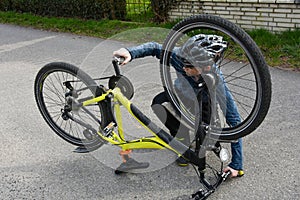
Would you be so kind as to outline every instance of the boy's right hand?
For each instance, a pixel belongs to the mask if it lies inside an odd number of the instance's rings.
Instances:
[[[118,50],[113,52],[113,56],[117,56],[122,57],[125,59],[122,63],[121,65],[124,65],[131,61],[132,57],[131,59],[131,55],[127,49],[123,48],[122,48]]]

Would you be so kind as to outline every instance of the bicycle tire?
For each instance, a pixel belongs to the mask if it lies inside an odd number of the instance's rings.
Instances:
[[[238,105],[246,112],[241,115],[242,121],[238,125],[232,126],[224,125],[224,127],[211,127],[210,137],[220,140],[235,140],[251,133],[262,123],[268,112],[271,99],[271,80],[269,70],[265,60],[259,48],[249,35],[242,29],[233,23],[223,18],[216,16],[204,14],[189,17],[177,23],[172,29],[166,38],[163,45],[160,61],[160,72],[162,83],[170,101],[173,105],[175,109],[190,125],[195,127],[195,117],[182,108],[174,90],[173,82],[174,70],[171,63],[172,51],[178,46],[184,43],[188,37],[201,33],[205,33],[219,35],[228,40],[229,47],[226,51],[226,56],[218,66],[223,73],[226,84],[240,92],[243,92],[244,97],[236,92],[235,102],[238,103],[236,98],[247,99],[249,94],[245,92],[251,93],[251,103],[249,99],[249,109],[242,105]],[[235,71],[226,75],[224,71],[231,69]],[[251,77],[246,85],[245,83],[247,76]],[[245,91],[248,86],[247,84],[251,84],[251,88],[249,87],[249,91]],[[250,70],[246,73],[242,74],[245,70]],[[237,67],[242,64],[242,68]],[[236,77],[232,77],[233,72]],[[242,73],[238,78],[238,73]],[[234,80],[237,84],[233,84]]]
[[[56,134],[66,141],[77,146],[100,146],[102,141],[98,135],[94,133],[93,137],[88,137],[83,132],[89,129],[87,129],[69,118],[70,119],[63,119],[62,111],[63,111],[66,104],[66,99],[65,97],[68,90],[63,84],[67,81],[70,81],[74,89],[81,89],[80,93],[77,94],[81,97],[85,95],[97,96],[101,95],[101,89],[90,76],[75,66],[67,63],[57,62],[53,63],[50,63],[41,68],[36,77],[34,85],[34,93],[36,102],[40,112],[46,122]],[[77,118],[94,127],[94,130],[99,130],[99,127],[103,128],[106,124],[106,120],[107,108],[102,101],[95,105],[88,108],[90,112],[94,113],[99,118],[99,122],[92,118],[82,109],[76,110],[72,108],[70,112],[73,118]]]

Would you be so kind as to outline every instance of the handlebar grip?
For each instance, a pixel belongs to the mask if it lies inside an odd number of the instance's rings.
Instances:
[[[224,182],[229,176],[230,176],[232,172],[229,170],[227,172],[223,172],[223,174],[221,175],[223,179]]]
[[[112,61],[112,65],[113,64],[116,75],[116,76],[120,76],[121,75],[119,65],[120,65],[124,62],[125,58],[121,57],[114,56]]]
[[[121,65],[125,60],[125,58],[123,57],[118,56],[114,56],[113,59],[113,63],[114,61],[117,62],[118,65]]]

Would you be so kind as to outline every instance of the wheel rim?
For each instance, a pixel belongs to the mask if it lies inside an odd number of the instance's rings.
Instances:
[[[93,143],[99,139],[97,137],[93,138],[88,138],[82,133],[86,128],[73,121],[69,118],[68,120],[63,119],[63,113],[67,104],[65,96],[69,89],[62,84],[66,81],[71,82],[73,88],[81,92],[79,92],[77,100],[81,100],[85,98],[94,96],[93,91],[86,86],[88,85],[75,74],[61,69],[59,70],[54,70],[50,71],[43,75],[40,81],[39,86],[39,92],[38,94],[40,98],[39,105],[41,111],[44,117],[53,130],[62,137],[72,143],[76,145],[88,145]],[[88,114],[82,109],[75,109],[69,112],[71,116],[84,122],[91,125],[97,131],[100,125],[100,121],[96,121]],[[86,108],[92,113],[100,120],[101,118],[100,109],[98,104],[95,104]]]
[[[226,120],[221,127],[213,127],[212,135],[219,137],[222,131],[222,136],[226,136],[236,134],[237,131],[241,132],[247,128],[252,122],[255,119],[261,104],[262,98],[262,92],[261,83],[255,60],[242,42],[235,36],[222,27],[205,23],[197,22],[197,23],[185,25],[177,31],[173,33],[173,37],[169,38],[168,43],[166,43],[162,60],[162,70],[173,70],[173,72],[163,71],[163,83],[166,88],[171,100],[176,108],[185,119],[189,123],[193,126],[195,125],[195,116],[193,116],[189,113],[185,111],[187,109],[182,109],[182,103],[178,101],[176,96],[173,91],[174,89],[170,81],[165,81],[173,78],[171,73],[174,73],[173,67],[170,63],[170,54],[175,46],[180,46],[183,42],[182,38],[188,38],[201,32],[208,32],[211,34],[219,35],[230,38],[230,43],[233,43],[232,47],[240,47],[237,49],[226,50],[227,54],[224,55],[224,59],[220,64],[220,68],[224,76],[226,84],[230,89],[233,97],[238,107],[242,122],[238,126],[232,127],[226,126]],[[240,58],[239,58],[235,55],[240,55]],[[234,129],[235,133],[232,133]]]

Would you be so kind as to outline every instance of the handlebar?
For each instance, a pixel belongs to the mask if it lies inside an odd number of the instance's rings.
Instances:
[[[220,176],[223,178],[223,181],[226,181],[229,176],[231,175],[231,171],[229,170],[226,172],[222,172],[224,173]]]
[[[121,74],[119,66],[120,65],[124,62],[125,59],[122,57],[120,57],[114,56],[112,62],[115,72],[116,76],[120,76]]]

